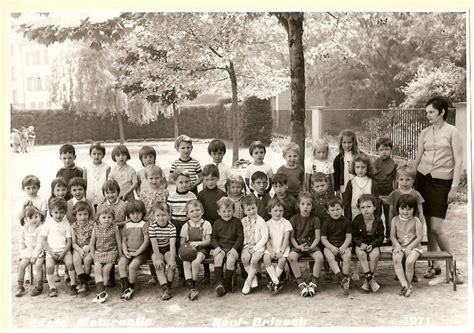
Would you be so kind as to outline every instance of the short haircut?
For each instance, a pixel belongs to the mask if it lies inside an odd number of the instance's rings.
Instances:
[[[360,195],[360,196],[357,201],[357,208],[360,208],[361,203],[369,201],[372,202],[373,206],[376,207],[377,202],[377,198],[372,194],[368,194],[367,193]]]
[[[142,219],[146,214],[146,208],[144,202],[140,200],[135,200],[131,201],[128,201],[126,204],[125,209],[125,213],[126,217],[130,217],[130,214],[133,213],[138,212],[142,213]]]
[[[221,209],[223,207],[231,207],[234,211],[235,209],[235,204],[233,200],[228,197],[222,197],[216,202],[218,209]]]
[[[110,214],[113,216],[113,220],[115,220],[115,216],[116,216],[114,209],[108,205],[102,205],[98,207],[96,214],[96,221],[98,221],[100,216],[104,214]]]
[[[109,191],[113,191],[119,193],[120,193],[120,187],[116,180],[106,180],[102,186],[102,194],[105,195],[105,192]]]
[[[329,181],[327,175],[321,172],[315,172],[311,177],[311,181],[312,183],[321,182],[325,181],[323,182],[329,183]]]
[[[66,189],[68,188],[68,184],[64,178],[60,177],[55,177],[57,178],[54,178],[51,184],[51,195],[54,196],[54,190],[57,186],[66,188]]]
[[[364,163],[367,167],[367,171],[366,174],[369,178],[373,178],[374,174],[374,169],[373,164],[369,156],[363,153],[360,153],[354,157],[350,165],[349,172],[350,174],[355,175],[355,164],[356,162],[360,162]]]
[[[240,185],[244,192],[245,193],[246,193],[246,189],[244,179],[240,175],[233,173],[228,178],[224,186],[227,193],[229,192],[230,187],[232,183]]]
[[[244,196],[241,201],[241,204],[242,208],[247,207],[245,206],[257,205],[257,203],[256,199],[253,195],[249,194],[249,195]]]
[[[285,145],[282,151],[283,155],[283,157],[287,157],[286,156],[289,152],[293,152],[297,154],[299,156],[301,152],[301,149],[299,145],[293,142],[289,142],[289,143]]]
[[[215,139],[211,141],[208,146],[208,153],[211,154],[211,152],[215,152],[222,151],[225,155],[226,151],[226,147],[224,142],[218,139]]]
[[[70,179],[68,185],[68,190],[70,191],[73,185],[74,186],[81,186],[84,190],[85,192],[87,189],[87,182],[84,178],[78,177],[74,177]]]
[[[414,196],[410,194],[403,194],[399,196],[399,197],[396,204],[397,213],[400,207],[405,208],[413,208],[414,212],[413,213],[414,216],[418,214],[418,202],[415,196]]]
[[[268,182],[268,178],[267,174],[261,171],[255,171],[251,176],[251,181],[252,183],[259,179],[263,179]]]
[[[299,205],[303,199],[307,199],[310,200],[310,201],[313,206],[313,197],[311,193],[306,191],[301,191],[303,192],[300,192],[297,198],[297,201],[296,208],[299,213]]]
[[[441,96],[433,96],[426,102],[425,107],[427,107],[431,104],[433,108],[437,110],[439,115],[444,109],[445,113],[443,115],[443,119],[446,120],[448,116],[449,107],[449,103],[447,99]]]
[[[113,161],[116,162],[116,156],[120,154],[124,154],[127,156],[127,160],[130,160],[131,158],[128,148],[124,145],[120,144],[120,145],[115,146],[112,151],[111,156]]]
[[[189,179],[190,179],[190,175],[189,172],[182,168],[177,168],[172,174],[172,178],[175,182],[177,180],[179,176],[183,176]]]
[[[143,159],[145,156],[151,155],[153,156],[155,161],[156,161],[156,150],[151,146],[143,146],[139,151],[139,159],[143,167],[144,166]]]
[[[39,190],[40,186],[40,182],[39,178],[33,175],[28,175],[24,177],[22,181],[22,189],[23,189],[27,186],[37,186]]]
[[[264,144],[260,141],[254,141],[250,144],[249,148],[249,152],[251,156],[252,155],[254,150],[258,148],[260,148],[264,150],[264,153],[266,153],[266,148]]]
[[[77,216],[75,215],[80,211],[87,211],[89,215],[89,218],[92,219],[94,211],[91,205],[86,201],[78,201],[73,207],[73,216]]]
[[[56,197],[55,198],[51,198],[51,199],[49,202],[49,210],[52,211],[53,209],[57,209],[66,212],[67,210],[67,203],[65,199]]]
[[[401,176],[402,175],[408,176],[414,180],[415,180],[416,176],[416,171],[413,167],[408,164],[403,164],[397,167],[397,178]]]
[[[387,137],[384,137],[377,139],[376,144],[376,149],[378,150],[381,146],[388,147],[391,149],[393,149],[393,143],[391,139]]]
[[[151,208],[150,213],[154,213],[158,210],[160,210],[168,213],[168,215],[171,215],[171,209],[170,205],[165,202],[159,201],[158,200]]]
[[[205,177],[211,175],[211,176],[219,178],[219,172],[218,167],[214,164],[208,164],[204,166],[202,172],[203,177]]]
[[[192,199],[186,203],[186,212],[188,212],[189,208],[192,207],[200,207],[200,208],[204,213],[204,209],[202,204],[201,201],[200,201],[196,199]]]
[[[339,205],[342,209],[343,207],[343,203],[341,199],[337,197],[334,196],[328,200],[326,204],[326,208],[333,207],[337,205]]]
[[[275,173],[271,178],[272,185],[273,184],[286,185],[288,184],[288,177],[286,174],[280,173]]]
[[[147,180],[150,176],[156,176],[163,177],[163,170],[157,165],[153,165],[145,169],[145,176]]]
[[[69,144],[64,144],[60,147],[59,152],[60,155],[69,153],[75,155],[76,155],[75,149],[73,145]]]
[[[285,211],[285,208],[283,204],[279,199],[275,197],[276,198],[271,198],[267,204],[266,208],[269,213],[274,207],[279,206],[281,206]]]
[[[44,221],[45,217],[41,211],[36,207],[31,205],[30,205],[26,207],[25,208],[23,212],[23,219],[26,218],[30,218],[34,216],[35,214],[39,214],[41,218],[41,221]]]
[[[192,145],[192,139],[188,136],[183,134],[183,135],[178,136],[175,140],[175,149],[178,150],[180,146],[181,143],[184,142],[188,143]]]
[[[329,143],[324,139],[320,138],[320,139],[315,140],[312,145],[312,150],[311,150],[313,158],[315,155],[316,149],[318,146],[322,146],[326,148],[327,153],[329,156]]]
[[[90,145],[89,150],[89,155],[91,154],[93,149],[101,151],[105,157],[106,151],[105,147],[98,142],[94,142]]]

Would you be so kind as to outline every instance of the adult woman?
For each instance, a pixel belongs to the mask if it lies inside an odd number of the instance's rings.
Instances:
[[[430,99],[426,104],[426,115],[431,125],[420,133],[415,164],[417,171],[415,183],[415,189],[419,191],[425,200],[423,208],[427,223],[428,243],[428,250],[435,251],[439,248],[452,254],[448,237],[443,228],[443,222],[446,216],[448,205],[456,199],[462,167],[462,139],[456,127],[447,123],[448,109],[448,102],[445,98],[437,96]],[[434,261],[425,274],[425,278],[431,278],[441,273],[438,262]],[[456,283],[462,283],[462,277],[458,272]],[[453,267],[448,267],[451,271]]]

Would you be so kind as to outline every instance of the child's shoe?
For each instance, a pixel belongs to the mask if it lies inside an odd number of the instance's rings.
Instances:
[[[251,288],[251,284],[253,284],[253,279],[252,282],[249,282],[248,279],[246,279],[243,286],[242,290],[242,294],[247,295],[250,293]]]
[[[78,287],[77,292],[80,293],[86,293],[88,290],[88,286],[85,284],[80,284]]]
[[[191,292],[191,291],[192,290],[188,289],[184,297],[185,300],[191,300],[190,296]]]
[[[341,282],[341,286],[344,295],[348,295],[349,294],[350,282],[350,278],[348,277],[344,277]]]
[[[271,294],[272,295],[276,295],[283,287],[283,283],[281,280],[279,283],[275,284],[273,284],[273,288]]]
[[[15,294],[16,297],[20,297],[24,294],[25,290],[26,289],[22,286],[17,286],[15,293]]]
[[[130,288],[125,289],[121,296],[121,299],[126,300],[130,300],[132,296],[133,292],[133,289],[129,287]]]
[[[273,281],[270,280],[266,286],[271,292],[274,288],[274,285]]]
[[[372,278],[368,283],[370,287],[370,288],[374,293],[378,291],[380,289],[380,285],[376,282],[374,278]]]
[[[328,270],[325,274],[325,281],[328,282],[332,281],[333,279],[334,273],[330,270]]]
[[[98,296],[98,301],[96,301],[100,304],[105,302],[108,296],[108,294],[105,291],[101,292]]]
[[[36,296],[40,295],[43,291],[43,287],[41,286],[37,286],[31,291],[30,295],[32,296]]]
[[[257,288],[258,286],[258,281],[257,276],[254,276],[251,283],[251,288]]]
[[[215,290],[216,296],[220,297],[224,295],[225,295],[226,292],[226,288],[224,286],[220,281],[215,288]]]
[[[400,295],[401,296],[405,296],[405,295],[407,291],[407,286],[402,286],[400,290],[399,296]]]
[[[94,303],[99,303],[99,294],[96,294],[95,298],[91,301]]]
[[[61,280],[61,278],[59,274],[55,274],[54,277],[54,282],[60,282]]]
[[[407,287],[405,292],[404,295],[405,297],[409,297],[411,295],[412,291],[412,286],[408,286],[410,287]]]
[[[56,288],[51,288],[49,293],[49,297],[56,297],[58,296],[58,292]]]
[[[309,293],[308,287],[305,282],[301,282],[303,283],[298,284],[298,289],[300,293],[301,296],[303,297],[307,297]]]
[[[161,289],[161,299],[165,301],[171,299],[172,297],[170,293],[170,291],[168,287],[166,286]]]
[[[204,275],[204,277],[199,281],[199,285],[203,285],[211,283],[210,282],[210,277],[208,275]]]
[[[199,291],[196,289],[194,288],[190,290],[190,295],[189,297],[191,301],[193,301],[197,299],[199,294]]]
[[[316,293],[317,289],[318,291],[318,286],[316,282],[311,281],[308,286],[308,296],[313,297]]]
[[[70,290],[70,295],[73,296],[77,295],[78,293],[78,289],[77,291],[76,285],[71,285]]]
[[[370,289],[369,283],[367,279],[364,279],[364,281],[361,287],[361,289],[365,291],[369,291]]]

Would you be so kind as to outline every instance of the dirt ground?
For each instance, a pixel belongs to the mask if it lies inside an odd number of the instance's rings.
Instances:
[[[92,303],[93,291],[85,296],[70,296],[64,283],[59,284],[59,297],[50,300],[47,294],[47,283],[43,294],[33,298],[27,294],[20,298],[12,297],[12,327],[17,328],[73,327],[123,327],[244,326],[420,326],[468,325],[468,236],[467,205],[454,205],[449,210],[445,227],[451,240],[459,268],[464,274],[466,283],[459,286],[456,292],[440,278],[438,284],[431,286],[422,276],[427,266],[426,262],[417,263],[417,274],[420,279],[414,286],[414,292],[410,298],[398,297],[399,285],[394,279],[395,274],[392,265],[387,262],[379,264],[377,281],[383,286],[377,294],[365,293],[360,288],[362,281],[352,281],[350,297],[343,297],[336,282],[323,282],[320,293],[313,298],[301,298],[298,294],[294,281],[289,281],[278,295],[271,297],[262,282],[258,290],[250,295],[244,296],[238,291],[220,298],[214,297],[211,285],[203,286],[198,301],[192,302],[184,300],[185,289],[179,280],[173,290],[174,298],[166,302],[159,300],[159,287],[147,285],[148,277],[146,268],[139,277],[134,298],[126,303],[119,300],[119,285],[109,291],[109,299],[102,305]],[[58,157],[59,146],[40,146],[33,153],[25,155],[11,154],[9,175],[10,187],[10,208],[16,208],[22,196],[21,179],[29,173],[37,175],[43,183],[39,194],[49,197],[50,183],[61,164]],[[10,211],[10,219],[12,243],[11,287],[12,293],[16,284],[16,260],[18,253],[19,224]],[[146,142],[157,149],[159,165],[167,171],[176,154],[171,142]],[[209,161],[206,142],[196,142],[192,155],[204,164]],[[284,162],[278,147],[268,150],[266,159],[275,169]],[[144,143],[127,143],[132,155],[131,165],[137,170],[142,167],[138,159],[138,150]],[[82,166],[89,162],[87,145],[77,145],[77,165]],[[106,162],[113,166],[110,156],[113,144],[107,144]],[[241,149],[241,157],[250,159],[247,150]],[[230,164],[231,148],[224,159]],[[239,287],[243,283],[239,278]]]

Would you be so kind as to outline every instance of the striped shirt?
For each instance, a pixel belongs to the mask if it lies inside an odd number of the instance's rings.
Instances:
[[[171,220],[173,221],[175,220],[185,222],[189,220],[186,213],[186,205],[189,200],[197,199],[196,195],[192,192],[188,191],[183,193],[176,192],[168,196],[167,202],[171,208]]]
[[[170,176],[176,169],[180,168],[183,169],[188,172],[190,176],[190,180],[191,184],[193,184],[197,182],[198,178],[198,174],[202,172],[201,166],[199,162],[195,159],[191,157],[189,161],[184,161],[180,159],[173,161],[170,170]]]
[[[149,235],[150,239],[155,238],[157,239],[158,245],[160,248],[165,247],[170,245],[170,239],[172,238],[176,238],[176,227],[170,222],[168,222],[166,226],[162,227],[157,222],[153,222],[149,227]]]

